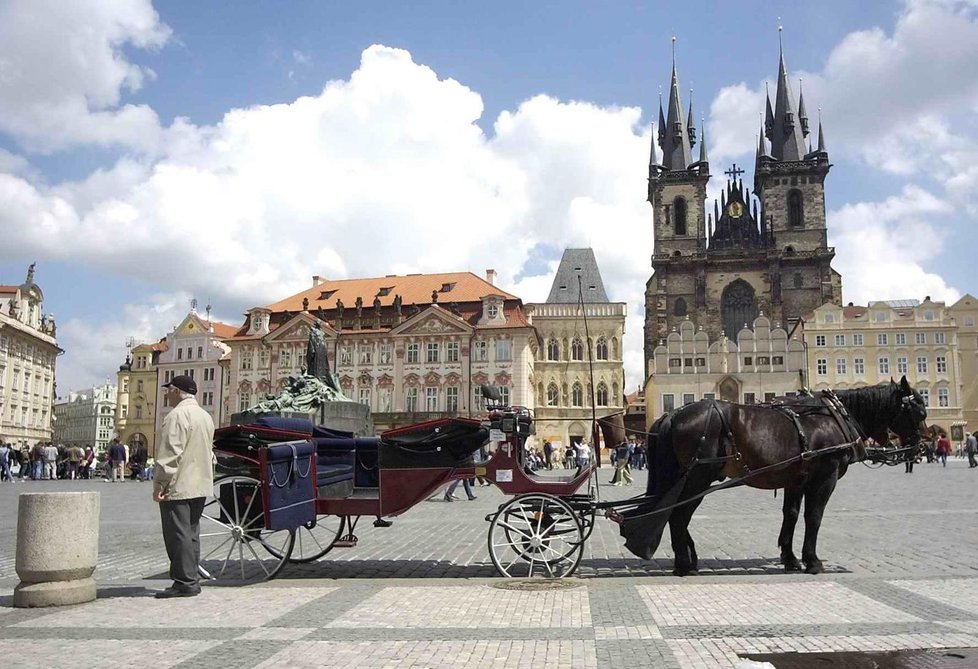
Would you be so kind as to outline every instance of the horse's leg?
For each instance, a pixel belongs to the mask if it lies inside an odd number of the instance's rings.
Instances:
[[[801,485],[793,485],[784,488],[783,515],[783,521],[778,540],[778,545],[780,549],[780,558],[786,572],[796,572],[802,570],[802,566],[793,552],[793,537],[800,510],[803,494],[803,489]]]
[[[698,557],[695,549],[695,545],[687,526],[686,537],[686,541],[688,546],[690,563],[691,565],[691,574],[698,574]]]
[[[805,536],[802,553],[802,559],[806,567],[805,572],[811,574],[818,574],[824,571],[822,563],[817,556],[816,550],[817,538],[824,511],[837,483],[839,474],[838,461],[832,460],[824,463],[825,467],[820,468],[818,473],[811,477],[805,488],[805,508],[804,512],[805,522]]]
[[[672,511],[669,522],[672,546],[675,557],[673,574],[679,576],[698,575],[698,558],[688,527],[693,514],[702,501],[701,498],[678,507]],[[691,477],[684,488],[680,501],[693,497],[706,489],[714,477]]]

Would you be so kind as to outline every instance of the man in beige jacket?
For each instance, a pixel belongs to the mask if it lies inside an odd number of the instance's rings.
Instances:
[[[212,452],[214,433],[214,425],[210,415],[199,406],[195,398],[198,386],[190,376],[178,375],[165,385],[167,405],[174,407],[164,420],[155,458],[153,499],[160,504],[163,537],[170,563],[170,576],[174,581],[173,586],[155,594],[157,598],[190,597],[200,593],[198,566],[200,557],[199,522],[203,511],[205,499],[213,493],[213,477]]]

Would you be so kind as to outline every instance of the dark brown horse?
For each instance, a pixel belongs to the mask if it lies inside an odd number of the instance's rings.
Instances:
[[[798,571],[801,567],[792,550],[792,538],[803,498],[805,502],[805,535],[802,556],[806,572],[814,574],[824,570],[816,552],[817,537],[824,510],[837,482],[852,461],[860,460],[861,450],[861,435],[886,445],[889,431],[898,435],[903,443],[917,447],[926,417],[925,403],[904,378],[900,381],[852,390],[840,390],[836,395],[822,394],[781,399],[780,405],[742,405],[703,399],[664,416],[654,423],[648,439],[650,470],[647,494],[652,500],[625,514],[620,533],[626,538],[626,547],[640,558],[651,559],[660,542],[665,523],[669,523],[677,576],[697,573],[697,554],[687,527],[706,490],[717,480],[764,489],[785,488],[783,525],[778,541],[786,571]],[[831,409],[835,396],[844,408]]]

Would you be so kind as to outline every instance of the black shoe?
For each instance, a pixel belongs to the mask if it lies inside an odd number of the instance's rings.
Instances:
[[[469,501],[473,501],[477,499],[477,497],[475,496],[470,496],[469,498],[468,496]]]
[[[383,528],[392,526],[392,521],[389,521],[382,518],[377,518],[373,523],[374,527]]]
[[[178,588],[170,587],[162,591],[156,592],[154,596],[158,599],[163,599],[181,597],[193,597],[199,595],[201,591],[200,587],[194,588]]]
[[[456,498],[453,496],[446,495],[445,494],[444,499],[447,502],[451,502],[455,500]]]

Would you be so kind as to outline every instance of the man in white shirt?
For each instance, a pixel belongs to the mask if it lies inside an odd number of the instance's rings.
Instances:
[[[170,576],[174,581],[173,586],[155,594],[157,598],[190,597],[200,593],[198,566],[200,558],[199,525],[206,497],[213,494],[213,473],[212,456],[214,425],[210,415],[199,406],[195,398],[198,386],[190,376],[178,375],[165,385],[167,404],[175,407],[164,419],[159,443],[156,450],[153,478],[153,499],[160,504],[163,537],[170,563]]]

